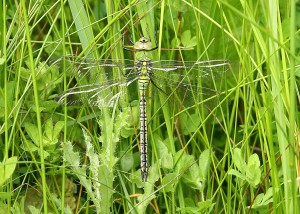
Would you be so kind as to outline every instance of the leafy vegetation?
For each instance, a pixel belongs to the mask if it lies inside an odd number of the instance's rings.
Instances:
[[[300,37],[299,33],[300,5],[294,1],[225,1],[178,0],[172,1],[135,0],[129,1],[27,1],[17,2],[1,1],[0,90],[0,176],[0,213],[234,213],[295,213],[299,208],[299,147],[298,126],[299,120],[298,89]],[[64,91],[77,85],[80,69],[75,70],[72,61],[64,60],[64,56],[79,56],[88,64],[90,59],[134,59],[134,53],[122,48],[144,35],[159,46],[153,53],[154,60],[178,60],[184,63],[191,60],[229,59],[230,67],[225,73],[215,74],[210,82],[205,78],[197,80],[198,84],[215,89],[216,93],[199,93],[190,98],[179,99],[184,92],[174,89],[169,98],[150,90],[147,98],[148,124],[149,177],[147,182],[141,182],[139,147],[139,105],[137,88],[129,87],[119,100],[109,107],[93,106],[85,102],[69,106],[66,100],[58,101]],[[110,78],[118,78],[122,74],[111,68]],[[107,76],[97,75],[100,84],[107,84]]]

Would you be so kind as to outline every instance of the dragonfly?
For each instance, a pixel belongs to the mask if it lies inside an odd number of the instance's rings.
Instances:
[[[89,79],[88,83],[71,88],[65,91],[59,98],[59,102],[63,102],[65,98],[69,99],[68,104],[76,104],[85,101],[92,105],[111,107],[123,96],[125,95],[120,88],[128,88],[131,84],[136,83],[139,91],[140,123],[140,158],[141,178],[143,182],[146,182],[148,177],[148,155],[147,108],[146,110],[147,103],[146,92],[150,84],[164,94],[169,95],[165,87],[176,89],[183,88],[184,94],[188,93],[196,95],[200,92],[204,94],[215,94],[217,90],[197,84],[200,77],[205,81],[207,78],[224,73],[228,70],[229,62],[223,59],[200,61],[188,61],[162,60],[154,61],[152,55],[152,51],[157,49],[157,43],[154,48],[151,40],[145,37],[141,37],[138,41],[132,44],[130,48],[127,47],[123,49],[133,51],[135,56],[133,60],[125,59],[121,60],[107,59],[93,60],[95,59],[79,59],[73,56],[66,56],[65,59],[69,62],[74,63],[76,68],[69,67],[69,69],[76,72],[79,79]],[[122,74],[114,76],[114,70]],[[81,98],[71,98],[79,95]]]

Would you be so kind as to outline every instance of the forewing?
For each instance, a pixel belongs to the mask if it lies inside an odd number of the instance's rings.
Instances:
[[[94,105],[102,107],[113,107],[119,99],[124,98],[126,94],[127,86],[136,80],[134,69],[134,62],[130,60],[98,60],[78,58],[71,56],[67,56],[55,62],[55,63],[62,67],[62,63],[65,62],[67,75],[70,79],[69,84],[69,89],[65,91],[58,96],[58,102],[63,103],[66,98],[68,105],[80,105],[85,104]]]
[[[192,101],[195,102],[196,100],[210,98],[208,97],[217,96],[222,92],[222,84],[220,84],[221,80],[224,78],[226,73],[229,68],[229,63],[225,60],[197,61],[188,61],[184,62],[180,61],[160,61],[154,62],[152,67],[153,71],[152,78],[152,83],[157,87],[169,97],[174,95],[178,98],[180,102]]]

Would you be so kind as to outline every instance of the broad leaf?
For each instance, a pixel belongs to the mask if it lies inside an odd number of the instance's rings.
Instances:
[[[5,182],[7,180],[11,177],[16,167],[18,157],[14,156],[6,160],[1,163],[0,168],[0,186],[2,186]]]

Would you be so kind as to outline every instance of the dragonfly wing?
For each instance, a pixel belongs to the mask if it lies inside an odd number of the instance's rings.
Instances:
[[[186,74],[190,75],[191,77],[196,75],[199,76],[206,76],[210,75],[217,76],[221,73],[221,74],[225,72],[229,69],[229,62],[226,60],[219,60],[197,61],[184,61],[166,60],[162,60],[160,61],[154,61],[152,64],[153,69],[168,73],[176,71],[178,74],[178,71],[186,71]]]
[[[54,63],[61,66],[65,59],[67,76],[71,79],[69,85],[73,86],[59,95],[58,100],[62,104],[66,98],[68,105],[79,105],[85,103],[92,105],[95,105],[103,107],[112,107],[126,92],[126,87],[136,80],[134,69],[134,63],[130,60],[99,60],[85,59],[68,56],[63,59],[57,61]]]
[[[187,61],[183,63],[182,61],[162,60],[162,61],[153,62],[153,78],[158,80],[161,82],[165,82],[161,80],[167,80],[166,84],[170,85],[170,87],[188,87],[197,89],[198,87],[205,88],[205,84],[209,88],[211,85],[211,81],[213,81],[223,77],[226,72],[229,68],[229,63],[225,60],[196,61]]]
[[[66,71],[68,76],[76,76],[80,78],[88,78],[93,77],[96,75],[100,76],[101,75],[106,74],[109,78],[113,72],[111,71],[116,71],[120,74],[124,76],[129,75],[134,72],[134,61],[132,60],[107,59],[94,59],[78,57],[77,57],[69,55],[68,56],[62,57],[55,61],[53,64],[57,65],[62,66],[62,63],[65,62],[67,67]]]
[[[177,96],[180,101],[186,100],[190,100],[197,101],[194,99],[204,99],[213,96],[217,96],[222,89],[218,87],[222,84],[218,84],[226,72],[229,68],[229,63],[225,60],[201,61],[188,61],[183,63],[182,61],[167,61],[161,61],[153,62],[153,66],[152,83],[167,95],[170,96],[173,94]]]
[[[135,81],[135,78],[130,80],[126,79],[116,79],[108,81],[101,83],[90,84],[73,87],[65,91],[59,95],[57,99],[59,103],[63,103],[66,98],[68,105],[78,105],[87,104],[100,107],[113,107],[119,100],[124,98],[127,92],[127,88],[131,83]]]

